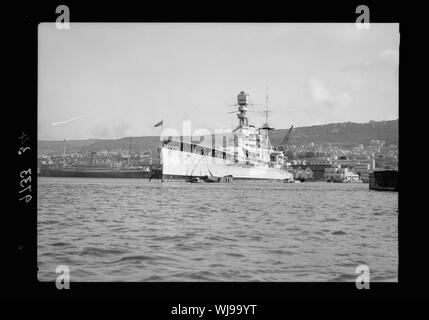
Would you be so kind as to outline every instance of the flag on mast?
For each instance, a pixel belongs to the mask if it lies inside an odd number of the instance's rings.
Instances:
[[[163,120],[161,120],[161,121],[154,125],[154,127],[162,126],[163,124]]]

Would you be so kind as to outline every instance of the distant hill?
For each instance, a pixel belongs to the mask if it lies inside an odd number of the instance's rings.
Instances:
[[[91,144],[83,146],[81,149],[83,151],[89,151],[116,150],[120,149],[125,150],[129,150],[131,142],[131,146],[132,150],[140,151],[152,149],[156,149],[159,145],[160,140],[159,136],[145,136],[141,137],[127,137],[119,139],[113,140],[99,140]]]
[[[307,144],[312,142],[317,143],[329,143],[345,145],[359,145],[357,144],[369,145],[372,139],[385,140],[386,144],[398,144],[399,134],[398,119],[389,121],[373,121],[366,123],[354,123],[350,122],[344,123],[339,123],[293,128],[290,138],[289,144]],[[270,138],[273,145],[279,144],[289,129],[279,129],[270,132]]]
[[[63,152],[65,144],[64,140],[56,140],[52,141],[40,140],[38,142],[38,155],[44,154],[57,153]],[[87,139],[83,140],[66,140],[66,148],[67,152],[79,151],[82,147],[90,145],[98,141],[98,139]]]
[[[368,123],[338,123],[294,128],[290,137],[289,144],[307,144],[312,142],[317,143],[330,143],[344,145],[357,145],[359,144],[368,145],[372,139],[386,140],[386,144],[398,144],[399,132],[398,119],[389,121],[372,121]],[[70,140],[66,141],[66,152],[89,151],[116,150],[120,149],[124,150],[128,150],[130,146],[130,137],[126,137],[119,139],[100,139]],[[132,150],[140,151],[147,150],[156,150],[159,145],[159,136],[145,136],[143,137],[132,137],[131,142]],[[38,154],[62,153],[64,149],[64,141],[38,141]],[[277,129],[270,132],[270,139],[272,144],[276,145],[280,144],[289,129]]]
[[[66,152],[69,153],[74,152],[97,151],[109,150],[109,151],[122,149],[123,150],[129,150],[130,146],[130,136],[118,139],[95,139],[73,140],[68,140],[65,142],[62,140],[48,141],[46,140],[38,141],[38,155],[44,155],[52,153],[64,153],[64,145],[66,148]],[[144,137],[132,137],[131,142],[132,150],[139,151],[154,149],[158,147],[160,141],[158,136],[146,136]]]

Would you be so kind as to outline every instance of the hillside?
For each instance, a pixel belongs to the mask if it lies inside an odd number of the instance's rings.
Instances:
[[[109,151],[122,149],[123,150],[129,150],[130,146],[130,138],[128,137],[118,139],[95,139],[73,140],[68,140],[65,142],[61,140],[49,141],[43,140],[38,142],[38,155],[43,155],[53,153],[63,153],[65,145],[67,153],[75,152],[98,151],[109,150]],[[159,137],[151,136],[147,136],[145,137],[132,137],[131,144],[132,150],[139,150],[139,151],[152,149],[156,149],[159,144]]]
[[[307,144],[312,142],[317,143],[329,143],[345,145],[359,145],[357,144],[369,145],[372,139],[385,140],[387,145],[392,144],[398,144],[399,134],[398,120],[393,120],[389,121],[381,121],[365,123],[354,123],[350,122],[294,128],[291,135],[289,144]],[[289,129],[273,130],[270,134],[271,142],[275,145],[280,143]]]
[[[81,149],[83,151],[89,151],[116,150],[120,149],[125,150],[129,150],[131,142],[131,149],[140,151],[152,149],[156,149],[158,146],[160,141],[158,136],[146,136],[144,137],[132,137],[132,139],[129,137],[113,140],[99,140],[91,144],[83,146]]]
[[[64,141],[62,140],[49,141],[39,140],[38,143],[38,155],[44,154],[57,153],[62,153],[64,150]],[[83,140],[70,140],[66,141],[66,146],[67,152],[72,152],[79,151],[82,147],[90,145],[100,140],[96,139],[87,139]]]
[[[345,145],[357,145],[359,144],[368,145],[372,139],[385,140],[387,145],[392,144],[398,144],[399,132],[398,119],[389,121],[372,121],[368,123],[354,123],[350,122],[311,126],[294,128],[290,137],[289,144],[307,144],[312,142],[317,143],[329,143]],[[130,146],[130,137],[126,137],[119,139],[100,139],[70,140],[66,142],[66,146],[67,152],[88,151],[117,150],[119,149],[128,150]],[[159,145],[159,137],[155,136],[147,136],[143,137],[132,137],[131,145],[133,150],[139,151],[148,150],[155,150]],[[64,149],[64,141],[38,141],[38,154],[62,153]],[[270,138],[273,145],[278,145],[282,140],[289,129],[277,129],[270,132]]]

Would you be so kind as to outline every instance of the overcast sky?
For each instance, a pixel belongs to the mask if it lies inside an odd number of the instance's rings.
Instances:
[[[357,30],[354,24],[202,24],[127,23],[119,24],[71,23],[70,30],[57,30],[54,23],[39,24],[38,87],[38,110],[39,140],[52,140],[98,138],[120,138],[126,136],[159,135],[161,130],[152,126],[160,120],[164,120],[164,126],[181,129],[183,120],[192,120],[192,130],[199,128],[231,128],[237,125],[236,115],[228,112],[235,109],[226,105],[235,103],[237,94],[242,90],[248,92],[252,102],[262,104],[253,108],[262,111],[265,107],[266,86],[268,87],[271,113],[269,121],[274,128],[285,128],[337,122],[366,122],[370,120],[390,120],[398,118],[399,24],[370,24],[370,30]],[[259,125],[265,121],[262,113],[249,113],[250,122]]]

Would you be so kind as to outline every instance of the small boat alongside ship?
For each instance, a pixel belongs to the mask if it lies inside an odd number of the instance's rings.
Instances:
[[[301,183],[301,180],[299,179],[295,180],[293,179],[285,182],[290,183]]]
[[[233,180],[233,178],[230,174],[229,176],[219,177],[212,176],[194,177],[190,177],[189,182],[194,183],[202,182],[213,183],[228,182],[232,182]]]
[[[226,175],[228,176],[219,177],[209,176],[205,176],[201,179],[206,182],[232,182],[233,180],[233,176],[231,175]]]

